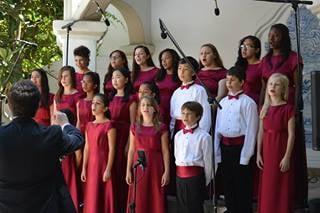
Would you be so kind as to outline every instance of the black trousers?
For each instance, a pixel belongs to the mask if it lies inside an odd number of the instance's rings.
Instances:
[[[221,144],[221,152],[222,160],[221,164],[222,168],[222,174],[224,186],[226,207],[227,207],[228,213],[252,213],[252,171],[249,165],[240,165],[240,157],[242,145],[228,146]]]
[[[203,206],[205,195],[205,179],[204,174],[201,175],[197,176],[188,178],[184,178],[176,177],[177,194],[178,208],[178,213],[204,213]]]

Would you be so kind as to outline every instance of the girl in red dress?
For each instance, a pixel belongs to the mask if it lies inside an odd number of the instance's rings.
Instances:
[[[153,97],[156,101],[159,106],[160,102],[160,96],[159,89],[156,84],[152,81],[144,81],[140,86],[138,92],[138,97],[136,97],[140,100],[142,97],[147,96]]]
[[[169,181],[169,159],[168,136],[167,126],[159,122],[159,108],[154,98],[147,96],[141,98],[139,104],[137,122],[131,126],[130,135],[130,142],[128,154],[128,158],[126,180],[129,185],[128,205],[127,212],[130,213],[130,204],[132,201],[134,191],[132,166],[135,164],[138,158],[138,151],[141,150],[145,152],[146,164],[147,165],[143,170],[141,167],[137,167],[137,175],[136,204],[136,212],[143,213],[166,213],[166,206],[165,187]]]
[[[128,66],[128,61],[126,55],[123,51],[119,50],[114,50],[114,51],[110,53],[109,58],[110,61],[107,72],[104,77],[104,81],[103,86],[104,94],[109,98],[113,90],[112,79],[111,81],[112,76],[112,72],[116,69],[124,68],[129,69]]]
[[[143,82],[148,81],[154,81],[154,79],[159,69],[155,66],[150,53],[149,49],[145,46],[140,45],[136,47],[135,48],[133,53],[134,57],[132,68],[132,82],[135,90],[138,91],[139,87]]]
[[[209,90],[212,96],[216,98],[218,102],[219,101],[227,94],[226,81],[226,79],[225,81],[227,71],[224,67],[223,63],[219,54],[216,48],[213,44],[208,43],[201,46],[200,53],[200,61],[199,59],[200,70],[197,74],[199,78],[205,85]],[[198,79],[196,79],[196,83],[199,83]]]
[[[114,178],[114,182],[117,187],[115,197],[116,195],[117,205],[116,212],[121,213],[125,213],[126,209],[127,196],[128,192],[128,187],[125,180],[126,170],[127,157],[126,157],[129,144],[129,138],[130,124],[134,123],[136,114],[136,109],[137,105],[136,101],[136,97],[134,94],[132,85],[130,79],[130,71],[125,68],[121,68],[113,71],[112,76],[112,83],[115,90],[111,96],[110,108],[111,118],[114,122],[115,127],[117,132],[116,151],[114,170],[113,176]]]
[[[54,112],[64,109],[69,109],[72,113],[75,118],[77,114],[76,107],[76,103],[80,100],[80,95],[75,86],[76,84],[75,71],[72,66],[65,66],[60,69],[58,76],[58,84],[59,88],[54,98]],[[64,157],[62,161],[62,169],[66,183],[77,211],[78,213],[79,207],[79,198],[80,194],[79,187],[79,182],[80,176],[78,173],[78,169],[76,166],[76,158],[75,154],[71,154]],[[81,155],[81,151],[79,150],[75,152],[79,159]],[[72,125],[76,126],[76,118],[75,121]]]
[[[287,103],[288,95],[288,86],[289,82],[286,76],[277,73],[270,76],[269,80],[268,80],[264,104],[260,114],[260,123],[258,136],[257,153],[257,165],[261,170],[261,178],[259,195],[258,212],[261,213],[293,213],[293,182],[292,153],[295,137],[295,111],[293,106]]]
[[[262,76],[265,83],[273,73],[280,73],[285,75],[289,80],[289,86],[288,103],[295,106],[296,111],[296,138],[293,153],[294,168],[293,169],[295,181],[294,187],[295,203],[295,208],[305,208],[307,205],[308,199],[308,179],[306,157],[306,152],[304,132],[304,127],[302,109],[300,98],[302,98],[301,84],[298,80],[298,74],[297,69],[298,65],[302,68],[302,60],[299,55],[299,64],[298,61],[298,54],[291,50],[291,43],[289,33],[289,29],[283,24],[276,24],[271,27],[268,37],[270,49],[266,56],[261,61]],[[263,92],[265,87],[263,84]]]
[[[85,93],[82,89],[81,81],[82,81],[84,74],[90,71],[89,67],[88,69],[90,58],[90,50],[85,46],[82,45],[74,49],[74,56],[75,64],[78,69],[76,72],[76,88],[81,95],[81,96],[85,97]]]
[[[165,123],[168,128],[171,120],[170,115],[170,100],[173,93],[181,84],[181,82],[178,77],[177,71],[180,58],[176,51],[172,49],[165,49],[159,53],[159,58],[160,70],[156,76],[155,81],[159,89],[160,99],[160,113],[164,123]]]
[[[43,125],[48,126],[51,124],[51,119],[53,111],[53,99],[54,95],[53,94],[49,92],[49,87],[48,80],[46,72],[42,69],[34,69],[31,74],[31,80],[38,88],[41,94],[40,105],[35,115],[34,120],[38,123]]]
[[[84,151],[83,168],[82,166],[81,180],[85,183],[84,204],[83,213],[115,213],[114,185],[111,178],[115,156],[116,136],[116,130],[110,120],[110,114],[108,108],[108,99],[102,94],[96,94],[93,99],[92,104],[92,112],[95,117],[94,121],[88,123],[86,131],[86,139]]]

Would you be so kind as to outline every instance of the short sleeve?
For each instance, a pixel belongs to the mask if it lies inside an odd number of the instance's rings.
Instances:
[[[296,111],[294,106],[289,104],[287,104],[287,117],[288,121],[293,117],[295,117]]]
[[[160,131],[161,135],[165,133],[166,132],[168,132],[168,129],[167,125],[166,125],[163,123],[161,123],[160,127]]]
[[[130,129],[130,130],[135,137],[136,134],[136,124],[131,124]]]
[[[107,132],[108,131],[113,128],[115,128],[114,120],[113,122],[111,119],[111,122],[110,120],[107,128]]]

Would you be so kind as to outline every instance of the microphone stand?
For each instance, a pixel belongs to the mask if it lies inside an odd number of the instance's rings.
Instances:
[[[66,46],[66,61],[65,66],[69,65],[68,64],[68,60],[69,48],[69,35],[71,30],[72,32],[72,28],[71,28],[76,22],[81,21],[80,18],[79,20],[75,20],[61,27],[61,29],[66,29],[67,31]]]
[[[133,177],[134,181],[134,187],[133,185],[134,189],[133,198],[129,205],[130,211],[130,213],[135,213],[136,203],[136,198],[137,182],[137,169],[139,165],[142,165],[143,167],[143,162],[142,160],[138,158],[137,162],[133,165],[134,175]]]
[[[215,172],[215,168],[214,143],[214,133],[213,131],[214,127],[214,123],[213,119],[214,113],[212,106],[215,105],[220,109],[222,109],[221,105],[219,103],[216,99],[217,98],[213,97],[207,86],[204,84],[198,76],[191,63],[181,49],[179,45],[164,23],[159,17],[160,28],[161,30],[161,37],[164,39],[168,36],[181,55],[182,57],[188,64],[192,70],[201,86],[203,86],[208,96],[208,101],[210,106],[212,122],[211,120],[211,129],[210,131],[212,139],[213,153],[213,163],[212,161],[213,168],[213,172]],[[214,193],[213,202],[214,208],[214,212],[217,213],[217,201],[215,185],[215,175],[213,175],[213,181],[212,188],[211,188]]]

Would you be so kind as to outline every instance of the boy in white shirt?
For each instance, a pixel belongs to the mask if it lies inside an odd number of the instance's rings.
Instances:
[[[213,176],[212,163],[212,140],[208,132],[199,127],[199,122],[203,113],[203,107],[197,102],[191,101],[183,104],[181,108],[182,114],[182,121],[185,127],[183,129],[176,133],[174,140],[174,151],[176,167],[176,182],[177,190],[178,212],[181,213],[203,213],[203,204],[206,191],[205,186],[209,184]]]
[[[232,67],[227,73],[226,80],[226,84],[228,91],[228,95],[219,102],[223,109],[218,109],[216,121],[214,142],[215,144],[215,163],[221,163],[226,205],[228,213],[252,213],[252,204],[251,200],[252,196],[252,172],[249,163],[250,159],[254,153],[258,126],[258,114],[255,102],[248,96],[244,94],[242,88],[245,78],[245,71],[238,67]]]

